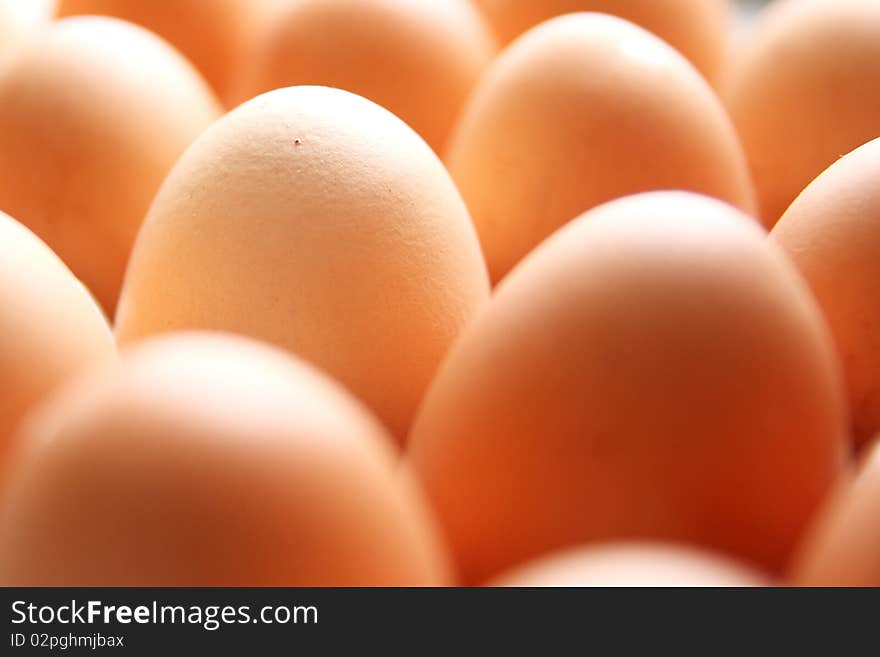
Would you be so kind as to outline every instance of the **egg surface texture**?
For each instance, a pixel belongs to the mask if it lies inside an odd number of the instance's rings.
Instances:
[[[481,15],[465,0],[298,0],[282,10],[259,40],[251,62],[244,68],[239,95],[245,99],[276,88],[294,85],[321,85],[341,88],[361,95],[390,110],[409,124],[436,150],[442,149],[458,112],[481,72],[495,54],[495,42]]]
[[[26,228],[0,211],[0,373],[0,480],[13,444],[12,434],[22,417],[49,392],[79,370],[88,367],[99,367],[114,362],[115,346],[111,331],[99,308],[88,292],[56,255],[38,238]]]
[[[93,17],[65,19],[34,35],[0,70],[0,207],[28,226],[50,246],[95,295],[107,312],[112,314],[134,238],[155,193],[172,164],[194,138],[218,116],[219,109],[212,93],[190,64],[162,40],[143,29],[116,19]]]
[[[659,36],[686,56],[710,80],[716,79],[724,67],[728,35],[731,25],[731,8],[729,0],[603,0],[475,0],[477,4],[487,17],[502,43],[506,44],[525,31],[543,21],[564,14],[588,11],[615,15],[635,23]]]
[[[654,35],[617,17],[582,12],[553,19],[529,31],[504,50],[481,78],[453,134],[446,162],[474,218],[493,282],[500,280],[523,256],[558,227],[597,204],[632,193],[664,189],[684,189],[716,196],[751,211],[754,196],[744,155],[728,116],[711,88],[682,56]]]
[[[408,452],[440,517],[466,581],[479,582],[550,551],[597,540],[648,539],[680,541],[723,551],[774,572],[781,567],[807,520],[842,467],[846,421],[842,381],[828,331],[810,294],[790,263],[752,219],[720,201],[688,193],[657,192],[620,199],[587,213],[546,241],[499,286],[492,301],[457,341],[428,393],[412,431]]]
[[[156,197],[133,254],[117,318],[117,338],[123,343],[169,329],[192,328],[222,329],[253,336],[284,347],[319,365],[364,399],[399,438],[405,436],[417,404],[451,342],[488,295],[488,281],[479,246],[465,206],[439,160],[414,132],[383,108],[348,92],[320,87],[295,87],[267,93],[236,109],[208,130],[180,160]]]
[[[186,586],[436,585],[448,583],[448,563],[415,483],[396,468],[394,444],[377,422],[340,388],[318,372],[276,350],[238,337],[187,334],[160,338],[125,355],[121,369],[109,375],[78,380],[51,401],[24,427],[25,450],[0,515],[0,581],[3,585]]]
[[[745,587],[768,585],[769,579],[756,571],[731,559],[690,547],[657,543],[620,543],[572,549],[541,558],[517,568],[495,581],[494,585],[512,587]]]
[[[875,0],[779,0],[768,6],[759,20],[754,35],[745,44],[732,71],[725,94],[726,102],[744,144],[757,188],[762,219],[768,227],[773,226],[804,187],[842,155],[880,135],[880,18],[880,3]]]
[[[836,162],[805,189],[777,223],[770,235],[784,248],[810,284],[831,327],[847,379],[854,434],[859,443],[869,439],[880,430],[880,183],[880,138],[859,148]]]

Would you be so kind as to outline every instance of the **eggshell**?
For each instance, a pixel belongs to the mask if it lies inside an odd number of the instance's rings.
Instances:
[[[584,214],[535,250],[498,288],[492,301],[459,338],[426,396],[410,436],[409,457],[424,482],[467,582],[482,582],[504,570],[550,551],[597,540],[653,539],[685,542],[716,549],[774,571],[780,569],[806,522],[839,472],[844,460],[846,419],[841,377],[831,341],[814,301],[789,262],[753,220],[722,202],[688,193],[660,192],[620,199]]]
[[[771,227],[805,186],[839,157],[880,134],[880,4],[874,0],[779,0],[770,5],[759,19],[754,35],[740,53],[725,94],[727,105],[743,141],[758,191],[761,216],[766,226]]]
[[[349,92],[319,87],[295,87],[267,93],[236,109],[213,126],[182,157],[162,187],[148,215],[131,260],[117,318],[117,338],[122,344],[163,331],[184,328],[222,329],[249,335],[284,347],[321,366],[362,398],[402,440],[425,388],[460,328],[488,296],[488,280],[478,243],[465,206],[440,161],[418,136],[386,110]]]
[[[530,250],[561,225],[600,203],[633,193],[661,189],[686,189],[716,196],[751,211],[753,195],[745,158],[731,123],[715,93],[688,62],[664,42],[640,28],[617,17],[582,12],[553,19],[529,31],[505,50],[484,74],[465,109],[452,138],[446,162],[473,216],[493,281],[498,281]]]
[[[208,335],[180,335],[156,340],[126,355],[121,369],[103,377],[78,380],[48,403],[25,427],[22,439],[29,443],[0,518],[0,581],[3,585],[184,586],[436,585],[450,582],[447,559],[418,489],[405,470],[399,471],[390,439],[377,422],[341,389],[321,374],[273,349],[240,338]]]
[[[548,19],[565,14],[585,11],[611,14],[631,21],[658,35],[685,55],[710,80],[716,79],[724,67],[728,38],[731,27],[731,3],[726,0],[618,0],[476,0],[476,4],[482,9],[501,41],[506,44],[528,29]]]
[[[729,558],[686,546],[656,543],[621,543],[578,548],[547,556],[515,569],[494,582],[494,586],[519,587],[741,587],[766,586],[771,581],[766,576]]]
[[[880,138],[862,146],[836,162],[805,189],[777,223],[770,235],[787,252],[809,283],[830,325],[846,375],[855,436],[860,443],[880,431],[880,183]]]
[[[259,41],[251,62],[244,68],[239,93],[242,100],[276,88],[292,85],[322,85],[340,88],[359,94],[390,110],[409,124],[438,152],[444,145],[458,112],[479,75],[495,54],[494,40],[478,11],[466,0],[300,0],[289,4],[272,22]]]
[[[59,16],[87,14],[110,15],[141,25],[166,39],[195,64],[221,97],[230,100],[231,86],[261,23],[262,7],[254,0],[123,0],[60,0]]]
[[[139,27],[110,18],[84,17],[61,20],[29,39],[0,70],[0,207],[20,220],[46,241],[95,295],[108,312],[113,312],[132,242],[149,205],[164,176],[188,144],[218,116],[219,109],[212,93],[191,66],[166,43]]]
[[[113,362],[115,350],[112,334],[99,308],[87,291],[50,249],[30,231],[0,211],[0,373],[0,479],[4,474],[5,466],[13,448],[12,433],[23,415],[55,387],[82,368],[97,367]]]
[[[842,484],[826,505],[806,539],[792,567],[791,582],[797,586],[880,586],[880,442],[864,463],[858,476]]]

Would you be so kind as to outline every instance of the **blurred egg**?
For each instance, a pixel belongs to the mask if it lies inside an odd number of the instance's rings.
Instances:
[[[168,40],[198,68],[222,99],[230,100],[231,85],[261,24],[263,8],[254,0],[112,0],[60,0],[59,15],[97,14],[114,16],[143,26]]]
[[[498,280],[537,244],[564,223],[602,202],[637,192],[664,189],[684,189],[712,195],[731,202],[748,211],[752,209],[753,193],[745,159],[733,127],[718,98],[693,67],[667,44],[637,26],[609,15],[582,13],[555,18],[527,32],[504,51],[482,77],[453,134],[446,161],[475,221],[493,282]]]
[[[591,541],[646,538],[691,543],[725,552],[775,571],[781,567],[805,523],[843,467],[846,420],[841,378],[828,332],[808,291],[783,254],[750,218],[720,201],[688,193],[656,192],[616,200],[583,215],[543,243],[500,285],[490,303],[456,342],[426,396],[410,435],[409,455],[430,496],[467,582],[479,582],[550,551]]]
[[[13,446],[12,434],[20,419],[51,390],[81,368],[98,367],[114,360],[115,350],[112,333],[99,308],[87,291],[53,252],[30,231],[0,211],[0,373],[0,477]]]
[[[140,234],[128,270],[117,317],[117,338],[122,344],[163,331],[185,328],[210,328],[246,334],[285,347],[322,367],[364,400],[401,440],[406,435],[413,413],[443,356],[463,325],[489,296],[485,266],[466,208],[440,161],[414,132],[383,108],[348,92],[320,87],[294,87],[267,93],[234,110],[209,129],[178,162],[158,194]]]
[[[771,228],[805,186],[839,157],[880,134],[880,16],[880,2],[874,0],[779,0],[770,5],[759,19],[755,33],[740,52],[725,94],[727,105],[744,144],[757,188],[762,221]]]
[[[192,67],[166,43],[139,27],[110,18],[83,17],[62,20],[33,36],[0,70],[0,206],[42,237],[89,288],[108,312],[113,313],[128,256],[139,226],[162,179],[185,147],[218,116],[219,109],[213,95]]]
[[[417,487],[397,463],[390,438],[372,418],[340,388],[315,371],[273,349],[240,338],[208,335],[180,335],[156,340],[126,355],[120,371],[77,381],[48,403],[25,425],[22,440],[28,443],[0,516],[0,583],[6,585],[143,586],[284,586],[433,585],[449,583],[448,562]]]
[[[808,281],[830,325],[846,375],[855,437],[861,442],[880,432],[880,296],[877,291],[880,280],[880,138],[862,146],[833,164],[803,191],[775,226],[771,235],[789,255]]]
[[[748,587],[769,585],[769,578],[729,558],[689,547],[654,543],[621,543],[589,547],[582,547],[547,556],[513,570],[491,584],[495,586],[518,587]]]
[[[857,586],[880,587],[880,442],[865,461],[858,475],[852,480],[842,484],[823,510],[804,543],[792,568],[791,583],[796,586]]]
[[[239,90],[242,100],[276,88],[292,85],[321,85],[341,88],[361,95],[390,110],[409,124],[437,151],[443,147],[456,116],[477,78],[495,53],[494,41],[480,14],[465,0],[300,0],[292,3],[272,21],[271,26],[263,35],[249,66],[245,67]]]
[[[547,19],[564,14],[585,11],[607,13],[629,20],[656,34],[680,51],[710,80],[716,79],[722,70],[725,60],[728,36],[732,26],[730,0],[608,0],[476,0],[476,4],[482,9],[502,42],[506,44],[528,29]]]

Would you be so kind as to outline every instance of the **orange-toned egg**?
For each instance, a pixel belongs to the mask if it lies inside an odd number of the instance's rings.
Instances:
[[[748,587],[769,585],[771,578],[727,557],[687,546],[657,543],[614,543],[573,549],[550,555],[514,569],[492,582],[493,586],[522,587]]]
[[[725,94],[726,103],[743,141],[757,188],[762,221],[771,228],[803,188],[839,157],[873,138],[880,137],[880,13],[880,2],[873,0],[778,0],[768,7],[760,18],[754,34],[738,54]]]
[[[0,70],[0,206],[43,238],[95,295],[106,310],[112,314],[133,240],[155,193],[172,164],[194,138],[218,116],[219,108],[212,93],[190,64],[162,40],[139,27],[111,18],[81,17],[61,20],[30,38]]]
[[[861,586],[880,587],[880,442],[865,460],[857,476],[841,485],[820,514],[791,567],[790,582],[797,586]]]
[[[263,8],[256,0],[113,0],[61,0],[58,13],[62,16],[88,14],[109,15],[142,25],[166,39],[192,61],[224,100],[230,100],[233,81],[261,24]]]
[[[843,386],[831,339],[813,299],[791,264],[751,218],[716,200],[688,193],[656,192],[616,200],[587,213],[553,235],[514,270],[450,352],[421,407],[409,441],[409,456],[429,493],[467,582],[481,582],[511,567],[554,550],[593,541],[646,538],[685,542],[720,550],[773,571],[780,568],[812,513],[841,469],[847,444]]]
[[[464,204],[439,159],[411,129],[380,106],[348,92],[321,87],[294,87],[267,93],[237,108],[204,133],[178,162],[158,194],[140,234],[128,270],[116,322],[117,337],[123,344],[162,331],[185,328],[206,328],[238,332],[280,345],[319,365],[361,397],[402,441],[427,384],[458,332],[488,296],[488,280],[479,245]]]
[[[187,334],[157,339],[125,355],[121,369],[73,383],[43,407],[24,427],[22,440],[27,443],[0,514],[0,581],[3,585],[182,586],[438,585],[450,583],[448,559],[417,487],[405,470],[399,470],[392,442],[381,426],[339,387],[314,370],[267,346],[231,336]]]
[[[476,0],[476,4],[486,15],[502,42],[506,44],[525,31],[543,21],[563,14],[588,11],[612,14],[633,22],[658,35],[688,57],[707,78],[715,81],[724,67],[728,37],[731,26],[731,4],[728,0],[620,0]]]
[[[0,211],[0,373],[0,477],[13,446],[12,435],[21,418],[53,389],[81,369],[106,365],[115,359],[115,347],[111,331],[99,308],[88,292],[51,250],[29,230]]]
[[[340,88],[362,95],[391,111],[408,123],[438,152],[442,149],[458,112],[479,75],[495,54],[494,41],[480,14],[465,0],[297,0],[281,11],[262,36],[250,62],[244,69],[238,92],[242,100],[276,88],[292,85],[320,85]]]
[[[749,211],[753,206],[753,192],[744,155],[733,127],[718,98],[700,75],[683,57],[658,38],[622,19],[601,14],[579,13],[550,20],[526,33],[503,51],[480,80],[452,136],[446,162],[474,218],[493,281],[497,281],[527,253],[554,230],[593,206],[631,193],[665,189],[684,189],[716,196]]]
[[[771,232],[772,237],[788,253],[810,285],[830,325],[846,375],[855,437],[861,443],[880,431],[880,183],[880,139],[876,139],[838,160],[807,187],[789,208]]]

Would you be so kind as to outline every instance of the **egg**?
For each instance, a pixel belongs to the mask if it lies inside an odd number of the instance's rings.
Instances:
[[[493,282],[497,282],[527,253],[554,230],[593,206],[628,194],[660,189],[685,189],[719,197],[749,211],[753,208],[753,191],[744,155],[733,127],[716,95],[687,60],[658,38],[621,18],[581,12],[553,19],[529,31],[503,51],[480,80],[453,133],[445,161],[473,216]]]
[[[804,187],[839,157],[873,138],[880,137],[880,57],[880,4],[874,0],[779,0],[768,7],[760,18],[753,36],[741,50],[724,95],[730,112],[744,144],[757,188],[762,221],[769,227],[773,226]]]
[[[217,102],[201,78],[181,56],[163,41],[139,27],[111,18],[83,17],[62,20],[32,36],[0,70],[0,207],[40,235],[90,289],[108,313],[113,312],[130,250],[139,226],[162,179],[188,144],[220,114]]]
[[[742,587],[765,586],[771,581],[768,577],[747,566],[728,558],[688,546],[657,543],[638,543],[634,542],[576,548],[547,556],[517,568],[493,582],[493,586],[518,587]]]
[[[0,449],[0,481],[14,444],[12,435],[21,418],[53,389],[81,369],[104,366],[115,361],[115,346],[111,331],[99,308],[88,292],[61,261],[40,239],[8,215],[0,212],[0,339]]]
[[[880,301],[877,284],[880,278],[880,140],[875,139],[835,162],[800,194],[773,229],[771,236],[788,254],[809,283],[830,325],[846,375],[854,434],[858,442],[863,442],[880,431]]]
[[[173,2],[152,0],[61,0],[58,12],[60,16],[88,14],[110,15],[141,25],[166,39],[184,54],[199,69],[221,98],[231,101],[232,84],[261,25],[262,7],[254,0],[177,0]]]
[[[652,539],[690,543],[723,552],[777,573],[815,509],[842,469],[847,442],[843,387],[830,336],[813,299],[791,264],[751,218],[720,201],[684,192],[653,192],[615,200],[583,215],[550,237],[512,272],[455,344],[427,394],[410,435],[407,459],[422,479],[466,582],[483,582],[516,565],[558,549],[601,540]]]
[[[792,566],[790,580],[794,586],[859,586],[880,587],[880,442],[866,459],[858,475],[841,484],[825,506],[808,535]]]
[[[266,340],[303,356],[337,378],[371,407],[401,441],[406,434],[414,411],[443,356],[462,327],[488,297],[488,277],[468,212],[443,166],[424,141],[398,119],[374,103],[345,91],[319,87],[295,87],[269,92],[232,111],[201,136],[177,163],[159,192],[141,231],[128,270],[116,320],[117,339],[123,344],[163,331],[190,328],[226,330]]]
[[[483,11],[502,42],[506,44],[525,31],[545,20],[564,14],[588,11],[615,15],[633,22],[658,35],[688,57],[707,78],[715,80],[724,67],[728,37],[731,26],[731,4],[728,0],[600,0],[476,0],[476,4]]]
[[[306,586],[433,585],[450,583],[449,562],[416,484],[405,470],[399,470],[391,440],[376,420],[327,377],[274,349],[242,338],[207,334],[185,334],[161,337],[126,353],[119,370],[75,381],[42,407],[23,428],[22,441],[27,444],[0,515],[0,581],[4,585],[147,586]]]
[[[437,151],[442,149],[460,108],[478,77],[495,53],[495,42],[481,16],[467,0],[298,0],[281,10],[260,39],[250,62],[244,67],[238,94],[243,100],[276,88],[292,85],[321,85],[341,88],[366,97],[396,114],[411,126]]]

